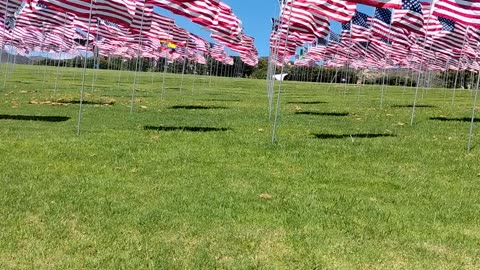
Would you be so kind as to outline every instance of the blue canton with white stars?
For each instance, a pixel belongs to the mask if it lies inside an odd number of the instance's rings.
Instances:
[[[455,29],[455,22],[449,19],[442,17],[438,16],[438,20],[441,22],[442,26],[442,30],[446,31],[451,32]]]
[[[382,8],[377,8],[375,11],[374,18],[375,18],[389,25],[390,24],[391,24],[392,13],[391,10]]]
[[[368,17],[370,17],[366,14],[361,12],[356,12],[355,16],[352,18],[351,22],[356,25],[361,26],[365,28],[368,28]]]
[[[338,42],[339,44],[340,40],[340,36],[339,35],[335,33],[330,31],[330,36],[329,40],[334,42]]]
[[[420,3],[419,0],[402,0],[402,9],[406,10],[410,10],[416,13],[424,14],[422,12],[422,8]]]

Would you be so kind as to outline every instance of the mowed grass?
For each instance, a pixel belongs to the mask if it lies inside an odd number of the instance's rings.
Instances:
[[[386,87],[384,105],[380,108],[381,86],[336,85],[284,82],[276,145],[271,144],[272,122],[269,118],[266,82],[262,80],[185,76],[181,90],[181,75],[167,74],[164,99],[162,101],[162,73],[140,73],[134,113],[129,113],[134,72],[99,71],[92,90],[93,70],[87,70],[86,99],[80,136],[76,136],[81,70],[60,68],[57,91],[54,97],[57,69],[17,65],[7,77],[6,87],[0,91],[0,269],[389,269],[480,269],[480,135],[475,135],[473,151],[467,155],[466,148],[469,122],[454,120],[470,116],[473,97],[470,91],[456,91],[455,104],[451,102],[452,90],[420,89],[415,125],[409,125],[414,88]],[[25,121],[33,116],[71,117],[69,121]],[[2,65],[0,88],[3,84],[6,65]],[[430,120],[436,117],[454,121]],[[218,132],[201,128],[220,128]]]

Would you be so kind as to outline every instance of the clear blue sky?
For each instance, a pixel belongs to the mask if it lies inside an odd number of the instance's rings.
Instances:
[[[259,56],[268,56],[269,50],[269,38],[272,26],[271,19],[278,17],[279,9],[278,0],[221,0],[230,6],[237,17],[239,17],[243,24],[244,30],[246,34],[254,37],[256,46],[259,52]],[[178,25],[193,33],[201,36],[212,42],[214,41],[209,38],[209,32],[185,18],[173,14],[168,11],[161,9],[157,9],[155,10],[161,14],[174,18],[177,24]],[[372,15],[374,10],[372,7],[358,5],[358,10],[367,14]],[[331,25],[332,31],[339,33],[340,31],[340,24],[336,22],[332,22]]]

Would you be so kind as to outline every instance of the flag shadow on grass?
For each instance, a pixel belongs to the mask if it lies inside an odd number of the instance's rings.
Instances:
[[[64,100],[61,99],[57,100],[51,100],[47,101],[50,103],[43,103],[45,102],[40,103],[41,105],[45,104],[47,105],[51,105],[51,103],[56,104],[69,104],[71,105],[80,104],[80,100]],[[115,103],[115,101],[89,101],[85,100],[81,103],[83,103],[83,105],[114,105]],[[32,104],[37,104],[35,103],[29,103]]]
[[[471,117],[456,118],[440,117],[431,117],[430,120],[440,121],[451,122],[471,122]],[[474,122],[480,122],[480,118],[474,118]]]
[[[30,85],[35,83],[31,82],[23,81],[16,80],[14,81],[9,81],[9,83],[24,84],[28,84]]]
[[[348,113],[327,112],[319,112],[307,111],[301,112],[295,112],[295,114],[304,115],[310,115],[327,116],[347,116],[350,114]]]
[[[217,109],[227,109],[227,107],[221,106],[212,106],[194,105],[175,105],[177,106],[172,106],[168,108],[171,109],[179,109],[194,110],[198,109],[200,110]]]
[[[226,128],[205,127],[199,127],[179,126],[144,126],[144,130],[165,131],[177,131],[198,132],[216,132],[223,131],[221,132],[229,131],[232,129]]]
[[[318,139],[334,139],[353,138],[372,138],[391,137],[396,137],[396,135],[392,134],[374,134],[376,133],[370,134],[365,133],[355,134],[315,134],[314,132],[313,136]]]
[[[236,99],[205,99],[201,101],[203,101],[222,102],[239,102],[242,100]]]
[[[53,122],[63,122],[67,121],[72,118],[64,116],[43,116],[23,115],[0,115],[0,120],[11,120],[28,121],[32,121]]]
[[[325,104],[329,102],[321,101],[300,101],[294,102],[296,101],[289,101],[291,102],[287,102],[287,104],[306,104],[304,105],[313,104]]]
[[[390,107],[397,108],[411,108],[414,106],[410,104],[406,104],[408,105],[393,105]],[[431,105],[417,105],[414,107],[419,108],[437,108],[437,106]]]

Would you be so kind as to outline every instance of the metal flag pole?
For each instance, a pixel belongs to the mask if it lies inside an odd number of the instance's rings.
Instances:
[[[47,56],[44,63],[43,76],[43,80],[42,87],[43,89],[47,88],[45,86],[47,73],[47,69],[49,69],[49,65],[51,54],[49,53],[47,53]],[[46,38],[46,34],[44,37],[44,41]],[[47,50],[48,52],[48,47]],[[43,52],[43,49],[42,50]]]
[[[16,31],[13,31],[13,35],[11,39],[10,38],[10,43],[9,47],[10,53],[8,53],[7,58],[7,60],[5,68],[5,75],[4,80],[3,89],[6,89],[6,84],[8,79],[10,64],[11,59],[10,61],[11,55],[9,54],[13,52],[10,51],[13,50],[13,41],[15,38]],[[14,25],[9,26],[12,27],[14,30]]]
[[[153,96],[154,91],[154,87],[155,79],[156,74],[159,61],[158,60],[160,59],[159,56],[157,61],[157,55],[156,53],[152,59],[152,63],[151,78],[151,92]],[[158,51],[158,48],[155,50]]]
[[[351,20],[350,22],[350,26],[349,33],[350,37],[349,41],[350,43],[347,49],[347,51],[346,62],[344,63],[345,77],[342,77],[342,71],[340,75],[341,77],[341,83],[343,80],[344,88],[343,95],[346,96],[347,88],[347,82],[346,77],[348,76],[348,72],[350,65],[351,58],[350,60],[351,55],[350,55],[352,47],[353,47],[352,30],[352,26],[353,22]]]
[[[98,38],[98,30],[95,35],[94,40],[95,43],[93,47],[93,71],[91,88],[92,94],[94,93],[95,89],[95,85],[97,77],[98,72],[99,60],[99,55]],[[96,23],[98,28],[100,23],[98,19]]]
[[[410,125],[413,125],[416,107],[418,95],[419,87],[419,82],[421,74],[421,70],[423,66],[423,57],[424,59],[427,37],[427,31],[425,31],[423,42],[423,47],[421,56],[420,61],[420,65],[418,74],[416,87],[415,91],[414,102],[412,108],[411,118],[410,121]],[[431,4],[430,8],[429,15],[427,22],[427,27],[425,28],[428,28],[430,21],[431,16],[432,18],[432,12],[435,4],[434,0]]]
[[[277,101],[275,110],[274,127],[273,125],[272,139],[271,141],[273,145],[275,143],[277,127],[278,127],[278,123],[279,111],[280,107],[281,93],[283,82],[283,80],[280,80],[278,90],[277,97]],[[296,0],[292,0],[290,8],[290,12],[288,22],[287,33],[285,39],[284,51],[283,52],[282,57],[286,54],[288,39],[288,38],[290,31],[290,21],[292,16],[293,10],[293,5],[295,1]],[[281,73],[282,75],[285,67],[284,61],[282,61],[282,66],[280,74]]]
[[[210,61],[211,59],[210,63],[209,78],[209,89],[211,89],[212,80],[213,74],[213,64],[214,66],[213,60],[218,61],[212,57],[210,57]]]
[[[141,23],[140,28],[140,32],[138,36],[139,38],[138,45],[136,62],[135,66],[135,70],[133,84],[132,94],[131,98],[130,113],[133,113],[135,104],[136,93],[136,89],[138,84],[138,77],[140,57],[142,52],[143,40],[142,36],[143,32],[143,28],[144,18],[145,8],[142,9]]]
[[[117,89],[118,88],[120,87],[121,76],[123,72],[123,65],[125,61],[121,55],[120,54],[119,60],[120,64],[118,72]]]
[[[267,82],[267,95],[269,103],[268,113],[269,117],[269,120],[271,120],[273,107],[273,96],[275,80],[274,77],[276,71],[278,59],[278,53],[280,38],[277,36],[280,25],[280,20],[273,19],[273,27],[272,31],[276,37],[274,41],[274,46],[270,50],[268,61]],[[279,1],[279,19],[282,14],[284,9],[285,1]],[[281,62],[283,63],[284,58]],[[235,68],[238,66],[236,64]]]
[[[186,59],[188,55],[189,45],[188,41],[187,39],[186,48],[186,52],[185,50],[186,55],[184,55],[183,63],[182,68],[181,82],[180,89],[180,94],[182,94],[183,90],[184,79],[186,63]]]
[[[80,135],[83,106],[84,99],[85,93],[85,80],[86,76],[87,58],[89,44],[90,32],[91,23],[93,6],[93,1],[95,0],[90,0],[90,7],[88,23],[87,38],[86,44],[85,47],[85,56],[82,74],[82,79],[81,94],[79,106],[79,111],[77,127],[77,136],[79,136]]]
[[[456,103],[455,102],[456,91],[458,75],[460,68],[461,70],[462,62],[463,52],[466,41],[468,36],[469,26],[467,26],[465,33],[464,39],[462,43],[462,48],[459,56],[458,65],[455,77],[454,87],[452,97],[452,104]]]
[[[387,68],[388,62],[390,55],[391,54],[387,53],[386,60],[385,58],[384,75],[382,85],[380,103],[380,109],[383,109],[384,102],[385,88],[385,77],[387,72]],[[393,45],[393,44],[390,40],[391,29],[392,23],[392,19],[390,22],[387,38],[387,42],[390,42],[388,51],[389,53],[390,52]],[[392,16],[393,18],[393,13]]]
[[[278,49],[280,38],[277,37],[274,43],[274,47],[270,51],[269,60],[268,58],[269,74],[267,71],[267,95],[269,102],[269,120],[271,120],[272,113],[273,107],[273,102],[274,96],[273,98],[274,86],[275,82],[274,77],[276,71],[278,59]],[[280,20],[274,20],[274,24],[275,35],[277,35],[280,24]],[[280,5],[279,17],[281,17],[283,12],[283,8],[285,3],[282,1]],[[282,59],[282,65],[284,60]],[[282,76],[282,74],[279,75]]]
[[[164,55],[167,57],[165,57],[163,74],[162,85],[161,99],[163,102],[165,95],[165,85],[166,75],[168,68],[168,55]],[[170,22],[169,25],[169,29],[167,35],[169,37],[170,37],[171,31],[172,26],[173,28],[173,22]],[[168,48],[168,43],[169,41],[167,39],[167,46]]]
[[[192,89],[192,94],[193,96],[195,86],[195,82],[197,73],[197,62],[195,58],[194,65],[194,72],[193,76]]]
[[[424,75],[424,82],[422,90],[422,94],[421,99],[423,100],[425,94],[427,90],[426,87],[430,88],[431,74],[432,73],[430,68],[429,68],[432,62],[431,59],[432,61],[431,57],[429,57],[427,63],[427,67],[428,71],[429,72]],[[437,56],[435,52],[434,54],[434,63],[438,62],[437,61]],[[432,46],[430,46],[430,52],[428,53],[431,53],[431,50]],[[427,83],[428,81],[428,85]]]
[[[7,18],[7,12],[6,12],[8,8],[9,0],[6,0],[4,7],[5,12],[3,20],[4,22],[3,29],[4,29],[2,33],[2,39],[0,43],[0,69],[2,65],[3,52],[3,49],[5,41],[5,25]]]
[[[54,96],[56,96],[58,87],[58,80],[60,69],[60,65],[61,53],[60,55],[60,59],[57,59],[58,61],[57,71],[56,76],[54,90]],[[63,38],[67,38],[65,37],[66,27],[66,23],[68,14],[66,13],[65,13],[63,29]]]
[[[450,56],[448,56],[445,66],[445,75],[443,79],[442,77],[442,86],[444,90],[444,100],[445,102],[447,92],[447,88],[446,86],[448,74],[448,70],[450,58]]]
[[[480,80],[480,73],[477,79],[477,83],[475,91],[475,95],[472,110],[472,115],[470,125],[469,137],[468,141],[467,148],[468,153],[470,153],[472,146],[473,131],[475,119],[476,106],[477,104]]]

